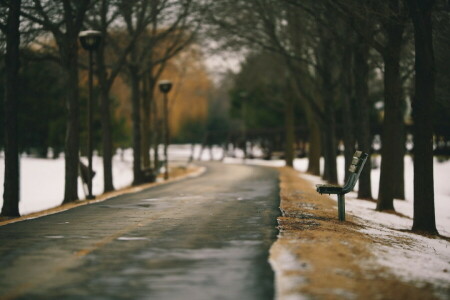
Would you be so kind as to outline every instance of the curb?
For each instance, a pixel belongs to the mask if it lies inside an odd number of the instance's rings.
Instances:
[[[143,184],[138,186],[134,186],[126,187],[121,189],[106,193],[96,196],[96,198],[91,200],[85,199],[78,200],[72,203],[62,204],[59,206],[41,211],[32,213],[15,218],[7,219],[0,222],[0,226],[8,225],[9,224],[33,219],[41,217],[58,213],[77,207],[105,201],[114,197],[126,194],[130,194],[142,191],[142,190],[150,188],[157,186],[179,181],[188,178],[192,178],[197,177],[203,174],[207,168],[194,165],[190,167],[186,167],[186,173],[178,176],[173,177],[169,177],[167,181],[156,182]]]

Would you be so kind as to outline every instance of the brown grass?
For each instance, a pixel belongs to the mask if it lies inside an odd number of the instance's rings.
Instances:
[[[376,241],[370,236],[357,231],[364,226],[356,224],[351,215],[347,215],[347,222],[338,222],[336,202],[327,197],[317,193],[309,182],[299,177],[297,171],[287,168],[280,168],[280,190],[281,202],[280,207],[284,215],[278,218],[280,233],[279,238],[271,250],[271,262],[283,261],[287,254],[293,258],[294,263],[290,267],[282,264],[276,275],[278,279],[277,292],[281,298],[297,294],[304,295],[313,299],[434,299],[431,287],[418,287],[413,284],[404,282],[392,275],[389,271],[373,262],[370,248]],[[284,284],[287,280],[299,282],[293,286]]]

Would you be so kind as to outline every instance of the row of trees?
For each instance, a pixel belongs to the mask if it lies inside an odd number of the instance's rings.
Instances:
[[[56,158],[64,151],[65,134],[66,112],[64,99],[65,93],[61,68],[55,61],[35,59],[36,52],[29,52],[21,48],[21,66],[19,74],[19,84],[20,88],[18,91],[20,100],[18,104],[18,129],[20,133],[18,136],[19,152],[43,158],[51,157]],[[115,146],[130,147],[131,141],[126,134],[128,127],[123,115],[113,115],[112,124]],[[80,75],[80,124],[86,124],[87,99],[88,93],[85,73],[83,69]],[[101,136],[100,115],[96,109],[94,115],[94,149],[101,149]],[[86,151],[83,142],[87,140],[87,130],[81,125],[80,130],[80,151],[83,155]],[[119,98],[112,97],[112,111],[116,110],[121,103]],[[3,142],[4,131],[0,131],[0,149],[4,147]],[[3,122],[4,108],[1,104],[0,109],[0,121]],[[4,83],[5,72],[0,68],[0,80]],[[4,87],[3,84],[0,88],[0,96],[3,101]],[[97,89],[94,94],[99,94]]]
[[[382,77],[383,83],[384,116],[382,127],[381,173],[377,210],[394,210],[393,199],[404,199],[404,185],[405,125],[404,114],[407,100],[412,103],[414,131],[414,230],[436,233],[434,210],[433,171],[433,111],[435,107],[435,50],[448,49],[449,10],[447,1],[431,0],[404,0],[374,1],[370,0],[308,1],[286,0],[281,1],[265,0],[248,0],[244,1],[212,1],[207,8],[207,19],[220,46],[229,49],[238,50],[247,49],[251,57],[239,76],[235,86],[235,98],[244,92],[255,98],[265,99],[271,97],[270,104],[281,109],[286,126],[286,165],[292,165],[294,141],[292,128],[295,106],[300,106],[304,115],[297,115],[308,126],[310,135],[309,172],[320,175],[319,160],[322,153],[325,159],[324,180],[337,183],[336,155],[337,151],[336,124],[339,120],[343,128],[346,165],[348,166],[356,146],[366,152],[370,152],[372,139],[370,119],[372,83]],[[370,171],[371,167],[369,161],[360,178],[358,198],[372,199]],[[440,107],[448,107],[448,85],[441,85],[438,89],[438,99],[444,102]],[[254,69],[253,75],[258,74],[258,78],[244,80],[250,69]],[[445,75],[448,81],[448,70],[441,70]],[[432,22],[438,30],[433,31]]]
[[[58,88],[64,91],[66,118],[64,150],[65,160],[65,182],[64,203],[77,200],[77,181],[80,146],[80,104],[79,71],[82,64],[78,42],[79,32],[84,29],[94,29],[101,32],[103,41],[96,54],[96,73],[98,80],[99,92],[102,153],[104,170],[104,192],[113,190],[112,165],[113,146],[111,89],[118,75],[125,77],[131,89],[133,165],[134,184],[142,183],[145,179],[141,168],[150,167],[150,159],[143,164],[143,157],[148,156],[150,148],[149,134],[151,109],[154,104],[154,88],[159,78],[171,59],[192,43],[199,26],[199,8],[193,0],[66,0],[56,1],[34,0],[1,0],[0,5],[2,47],[4,51],[5,63],[4,67],[5,81],[4,115],[5,179],[4,202],[1,215],[10,216],[18,216],[19,189],[18,134],[19,73],[22,49],[28,49],[35,59],[49,59],[59,64],[58,73],[49,70],[48,80],[55,79],[51,84],[46,83],[42,87]]]
[[[347,166],[356,147],[370,153],[372,139],[370,117],[374,85],[382,80],[384,109],[382,158],[378,210],[393,210],[393,198],[404,198],[403,159],[405,152],[404,113],[406,100],[412,103],[414,131],[414,159],[415,175],[415,212],[413,229],[435,233],[432,157],[433,111],[437,106],[441,115],[448,105],[448,73],[443,64],[435,64],[435,50],[438,60],[447,61],[449,20],[448,5],[445,0],[390,0],[381,2],[370,0],[309,1],[291,0],[226,0],[222,1],[166,0],[67,0],[55,1],[33,0],[12,1],[2,0],[0,17],[5,57],[5,194],[2,215],[17,215],[18,191],[17,102],[18,94],[19,42],[23,45],[33,41],[33,53],[58,62],[61,68],[59,79],[66,95],[67,121],[65,138],[66,182],[64,202],[76,200],[80,125],[78,34],[84,27],[100,30],[104,40],[96,56],[101,109],[102,149],[105,179],[104,191],[112,190],[112,144],[111,89],[119,74],[123,74],[131,89],[133,165],[134,184],[140,184],[144,179],[141,169],[151,167],[148,155],[151,145],[149,127],[156,124],[151,112],[156,111],[153,93],[155,85],[171,58],[191,44],[198,32],[222,50],[245,53],[248,58],[236,80],[232,94],[232,113],[241,115],[250,124],[252,120],[263,120],[267,127],[284,121],[287,165],[292,166],[294,157],[295,123],[306,124],[309,130],[309,173],[320,174],[320,155],[325,157],[324,179],[337,183],[336,155],[337,151],[336,123],[342,124]],[[212,103],[208,127],[226,131],[228,119],[219,112],[225,105],[217,101]],[[369,161],[359,181],[359,198],[372,199]],[[185,137],[202,131],[195,119],[187,122]],[[436,67],[438,72],[438,89],[434,88]],[[216,94],[223,98],[223,86]],[[435,106],[436,97],[441,103]]]

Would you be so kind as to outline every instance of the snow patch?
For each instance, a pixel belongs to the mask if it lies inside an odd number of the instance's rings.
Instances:
[[[450,294],[450,242],[444,239],[421,236],[407,231],[412,228],[413,220],[413,166],[411,158],[405,157],[405,192],[406,200],[394,200],[394,206],[397,212],[405,216],[375,211],[376,202],[357,199],[357,192],[351,192],[346,195],[346,212],[352,215],[356,222],[365,227],[359,231],[373,237],[377,242],[371,245],[371,251],[373,255],[372,261],[366,262],[368,267],[372,265],[380,265],[385,267],[393,274],[404,281],[412,283],[420,287],[431,284],[436,292],[436,296],[442,299],[447,299]],[[446,181],[450,170],[450,161],[442,163],[435,160],[434,168],[435,188],[436,223],[439,233],[444,236],[450,237],[450,187]],[[372,170],[372,187],[373,195],[377,197],[379,185],[379,169]],[[299,176],[309,181],[312,185],[324,183],[319,177],[305,174]],[[343,183],[344,158],[338,157],[339,182]],[[331,199],[337,200],[335,195],[331,195]]]
[[[296,272],[311,268],[306,262],[301,262],[294,254],[290,252],[288,248],[277,241],[271,248],[269,261],[276,275],[275,278],[275,283],[276,299],[291,300],[304,300],[309,299],[297,292],[299,286],[306,284],[306,279]]]

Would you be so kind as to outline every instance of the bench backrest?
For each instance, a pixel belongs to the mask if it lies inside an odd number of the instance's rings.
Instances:
[[[353,190],[354,187],[360,175],[366,161],[368,157],[368,154],[361,151],[356,151],[353,156],[352,162],[349,168],[350,175],[349,175],[348,179],[343,188],[343,193],[347,193]]]

